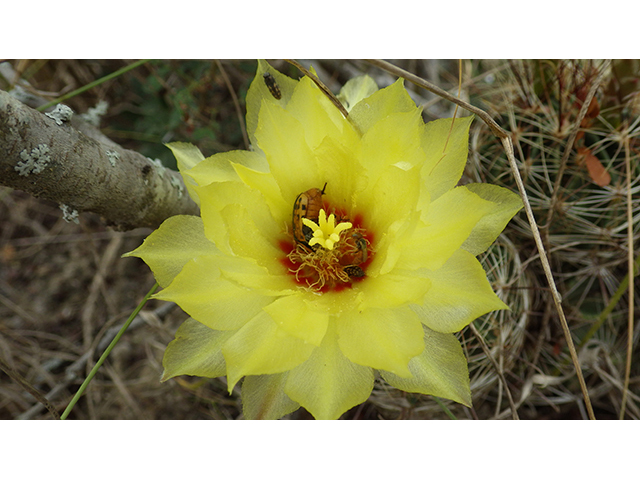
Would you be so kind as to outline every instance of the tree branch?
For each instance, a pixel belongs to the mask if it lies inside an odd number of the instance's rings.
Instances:
[[[179,214],[198,215],[198,207],[190,198],[179,174],[168,169],[136,152],[124,149],[115,143],[97,136],[90,137],[76,129],[66,120],[64,109],[57,114],[42,114],[18,101],[6,92],[0,90],[0,184],[60,203],[66,217],[73,220],[78,212],[89,211],[102,215],[108,225],[118,230],[146,227],[156,228],[168,217]]]

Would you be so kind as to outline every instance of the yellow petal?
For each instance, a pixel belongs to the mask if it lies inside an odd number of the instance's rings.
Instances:
[[[451,125],[452,119],[440,119],[429,122],[423,127],[422,136],[422,148],[427,159],[422,168],[421,175],[423,179],[424,190],[429,192],[432,201],[437,199],[446,192],[454,188],[461,178],[468,156],[468,144],[469,130],[473,117],[456,118],[452,130]]]
[[[179,375],[189,375],[213,378],[225,375],[226,371],[224,358],[221,352],[221,347],[234,332],[222,332],[213,330],[190,318],[183,322],[176,333],[175,338],[168,346],[165,351],[162,363],[164,368],[162,382]]]
[[[267,172],[268,166],[265,156],[260,153],[254,152],[236,150],[217,154],[207,158],[194,167],[185,174],[192,178],[199,186],[204,186],[216,182],[239,181],[239,178],[234,167],[236,164],[245,166],[254,170]]]
[[[232,204],[226,206],[221,212],[229,237],[229,245],[234,253],[236,255],[255,259],[258,264],[266,267],[273,273],[284,272],[283,265],[277,260],[284,254],[276,245],[277,240],[281,237],[281,232],[276,222],[268,216],[271,222],[263,222],[259,219],[260,225],[256,221],[256,217],[249,213],[250,209],[238,204]],[[248,207],[255,208],[254,204]]]
[[[360,131],[364,134],[375,124],[389,115],[396,112],[409,112],[417,109],[416,105],[409,96],[406,90],[402,79],[398,79],[395,83],[388,87],[381,89],[364,99],[354,106],[350,112],[350,119],[359,127]]]
[[[257,148],[257,143],[255,133],[258,126],[260,108],[263,102],[281,106],[286,106],[293,93],[298,81],[291,78],[283,74],[276,70],[263,60],[258,60],[258,66],[256,75],[247,92],[246,101],[247,114],[246,115],[247,131],[251,144]],[[266,72],[273,77],[277,84],[281,93],[281,99],[277,99],[272,95],[267,87],[263,76]]]
[[[300,81],[285,109],[304,126],[304,133],[307,144],[311,149],[315,149],[325,137],[339,138],[343,129],[351,127],[339,110],[315,84],[309,77],[305,76]]]
[[[302,294],[298,294],[282,297],[277,299],[268,305],[264,307],[264,311],[268,313],[274,321],[282,330],[295,337],[301,339],[306,343],[310,343],[317,346],[321,343],[326,331],[329,317],[328,314],[317,311],[308,307],[302,299]]]
[[[270,167],[270,171],[279,187],[284,200],[289,199],[292,206],[298,194],[311,188],[321,188],[328,179],[320,179],[316,159],[305,139],[304,126],[287,111],[279,106],[265,102],[260,112],[260,118],[256,135],[259,147],[264,151]]]
[[[433,283],[420,305],[412,305],[412,310],[419,314],[421,321],[428,327],[433,330],[444,333],[450,333],[459,331],[479,316],[494,310],[508,309],[507,305],[502,302],[493,291],[484,271],[477,259],[470,253],[464,250],[458,250],[439,270],[422,272]]]
[[[504,229],[510,220],[523,206],[521,198],[516,194],[504,188],[495,185],[485,184],[471,184],[466,186],[467,189],[484,199],[493,202],[495,205],[489,214],[485,216],[478,222],[465,242],[461,247],[474,255],[478,255],[486,250],[495,241],[498,236]]]
[[[416,170],[406,171],[393,165],[386,168],[379,178],[376,184],[367,189],[359,195],[357,205],[358,211],[362,212],[367,229],[371,229],[376,236],[376,242],[382,241],[382,237],[389,229],[391,225],[399,221],[405,221],[415,210],[420,190],[419,177]]]
[[[172,152],[176,159],[178,168],[183,177],[186,186],[190,196],[197,203],[199,203],[198,197],[193,188],[196,183],[191,177],[187,176],[188,172],[202,161],[204,160],[204,156],[196,146],[189,143],[179,142],[173,142],[166,145]]]
[[[202,187],[195,187],[196,191],[202,202],[201,213],[206,234],[224,253],[233,253],[230,242],[244,242],[237,236],[245,236],[244,241],[250,241],[254,239],[251,235],[255,236],[256,242],[264,242],[264,239],[269,239],[275,244],[284,226],[272,218],[271,212],[259,191],[253,190],[241,182],[221,182]],[[224,215],[223,210],[230,208],[230,205],[237,205],[234,211],[243,210],[243,221],[248,222],[247,229],[250,225],[252,230],[245,233],[238,232],[236,227],[240,227],[238,219],[228,218],[232,213],[228,211]],[[235,228],[234,239],[230,238],[232,228]]]
[[[338,341],[341,350],[348,359],[360,365],[389,371],[401,376],[406,377],[411,375],[407,366],[410,359],[424,350],[423,331],[418,316],[407,307],[402,307],[395,309],[367,309],[361,312],[355,310],[341,316],[338,320]]]
[[[412,303],[421,302],[431,285],[431,280],[416,275],[412,272],[408,271],[395,271],[369,279],[357,285],[358,292],[361,292],[359,309],[363,310],[367,308],[394,308]]]
[[[388,372],[381,371],[381,376],[392,386],[407,392],[412,392],[436,396],[453,400],[471,408],[471,393],[467,362],[459,342],[453,334],[443,334],[425,328],[425,350],[409,362],[409,370],[413,376],[409,378],[403,378]]]
[[[164,221],[161,226],[147,237],[142,245],[133,251],[123,255],[123,257],[133,256],[141,258],[152,270],[156,279],[161,287],[166,287],[182,269],[185,264],[195,258],[205,255],[215,255],[219,252],[215,245],[205,237],[203,225],[201,218],[193,216],[173,216]]]
[[[283,199],[280,189],[271,173],[260,172],[246,167],[244,165],[234,164],[234,167],[240,179],[250,188],[261,192],[274,220],[280,224],[284,223],[288,224],[291,222],[292,208],[292,203]]]
[[[285,372],[280,374],[253,376],[247,376],[243,382],[241,395],[243,412],[246,419],[276,420],[298,409],[300,405],[296,402],[292,401],[284,392],[284,387],[290,372]]]
[[[168,287],[156,294],[154,298],[175,302],[192,317],[210,328],[217,330],[234,330],[240,328],[254,316],[260,312],[262,308],[273,301],[273,297],[265,295],[258,291],[247,289],[222,277],[219,268],[219,257],[212,256],[198,258],[187,263],[181,272]]]
[[[335,322],[331,322],[331,326],[328,330],[321,345],[313,351],[308,360],[292,370],[289,374],[285,389],[286,394],[293,400],[299,403],[317,419],[335,419],[354,406],[366,401],[372,391],[374,378],[372,369],[353,363],[343,355],[337,343]]]
[[[228,388],[230,393],[239,379],[246,375],[258,375],[280,373],[291,369],[302,363],[308,358],[315,347],[311,344],[289,334],[280,328],[276,324],[266,312],[262,311],[254,317],[231,337],[222,348],[227,367]]]
[[[326,137],[314,152],[318,167],[320,179],[326,179],[327,184],[323,198],[332,205],[350,211],[355,207],[355,201],[357,194],[365,190],[367,183],[366,177],[362,174],[363,168],[360,162],[361,156],[361,143],[359,137],[354,135],[351,139],[342,143],[333,138]],[[352,131],[345,128],[345,132]],[[317,188],[321,188],[320,184]]]
[[[421,130],[424,124],[419,110],[415,107],[412,111],[393,113],[382,119],[372,126],[362,138],[362,152],[364,172],[371,184],[375,184],[390,165],[395,165],[403,170],[408,170],[417,165],[421,166],[426,158],[421,145]]]
[[[443,195],[431,204],[427,214],[423,217],[424,225],[417,229],[410,235],[399,240],[394,247],[401,250],[396,267],[414,270],[421,268],[436,270],[442,266],[457,249],[462,245],[481,218],[491,212],[494,204],[481,198],[464,187],[457,187]]]
[[[378,90],[378,87],[374,80],[368,75],[362,75],[348,80],[341,89],[337,97],[348,112],[359,102],[370,96]]]

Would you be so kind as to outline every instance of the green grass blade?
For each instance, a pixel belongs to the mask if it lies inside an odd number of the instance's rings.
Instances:
[[[159,286],[156,282],[133,312],[109,345],[100,358],[78,390],[65,410],[60,417],[61,420],[66,419],[70,413],[72,409],[84,392],[86,388],[119,340],[134,319]]]
[[[60,103],[66,100],[84,92],[102,83],[125,73],[149,61],[149,59],[143,59],[122,68],[112,73],[94,81],[86,85],[52,101],[37,108],[38,111],[43,111],[50,107]]]

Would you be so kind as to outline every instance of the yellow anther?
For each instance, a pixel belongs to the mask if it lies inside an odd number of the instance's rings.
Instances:
[[[319,224],[316,223],[306,218],[302,219],[303,223],[313,230],[313,236],[309,242],[309,247],[317,244],[329,250],[333,250],[334,246],[340,239],[340,233],[345,230],[352,228],[352,223],[348,222],[342,222],[335,226],[335,215],[331,213],[327,220],[325,209],[321,209],[319,213]]]

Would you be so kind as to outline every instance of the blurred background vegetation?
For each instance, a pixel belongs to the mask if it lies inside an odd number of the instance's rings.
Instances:
[[[632,334],[634,358],[638,358],[639,326],[628,332],[627,263],[627,159],[631,167],[633,254],[639,255],[640,220],[640,62],[632,60],[601,61],[539,60],[517,61],[462,61],[462,98],[487,111],[512,136],[523,179],[545,243],[583,369],[597,418],[617,418],[621,409],[628,336]],[[6,188],[0,188],[0,360],[46,396],[61,413],[110,339],[154,282],[150,271],[139,259],[119,257],[139,245],[150,230],[140,229],[124,233],[109,231],[97,216],[83,212],[78,225],[64,222],[59,206]],[[394,390],[378,379],[370,400],[343,415],[348,419],[398,419],[447,418],[449,412],[459,418],[511,418],[507,388],[522,419],[586,418],[582,396],[524,213],[519,213],[482,260],[493,286],[512,311],[489,313],[474,322],[478,336],[468,328],[459,333],[469,360],[474,408]],[[153,60],[63,102],[80,115],[97,108],[105,110],[98,123],[102,132],[118,143],[175,169],[175,161],[163,143],[182,140],[196,144],[205,155],[247,147],[243,132],[244,98],[257,66],[254,60]],[[186,315],[169,304],[152,301],[121,340],[69,417],[81,419],[241,419],[239,394],[227,395],[224,379],[179,378],[160,384],[162,353]],[[114,60],[11,60],[14,74],[0,79],[0,88],[11,92],[17,85],[50,101],[134,62]],[[478,118],[471,129],[469,161],[462,182],[490,182],[518,191],[500,144]],[[333,60],[299,61],[306,66],[313,64],[321,79],[335,94],[349,78],[367,73],[383,88],[396,79],[364,61]],[[0,371],[0,419],[53,417],[13,378]],[[458,91],[458,60],[404,60],[392,62],[457,95]],[[425,121],[454,115],[454,106],[406,82],[415,103],[423,107]],[[640,418],[640,363],[633,360],[625,418]],[[577,115],[591,86],[599,77],[601,81],[584,120],[576,126]],[[285,61],[271,61],[272,66],[297,79],[299,72]],[[581,129],[574,144],[567,144],[574,127]],[[635,311],[640,303],[640,288],[635,288]],[[301,409],[292,418],[310,418]]]

